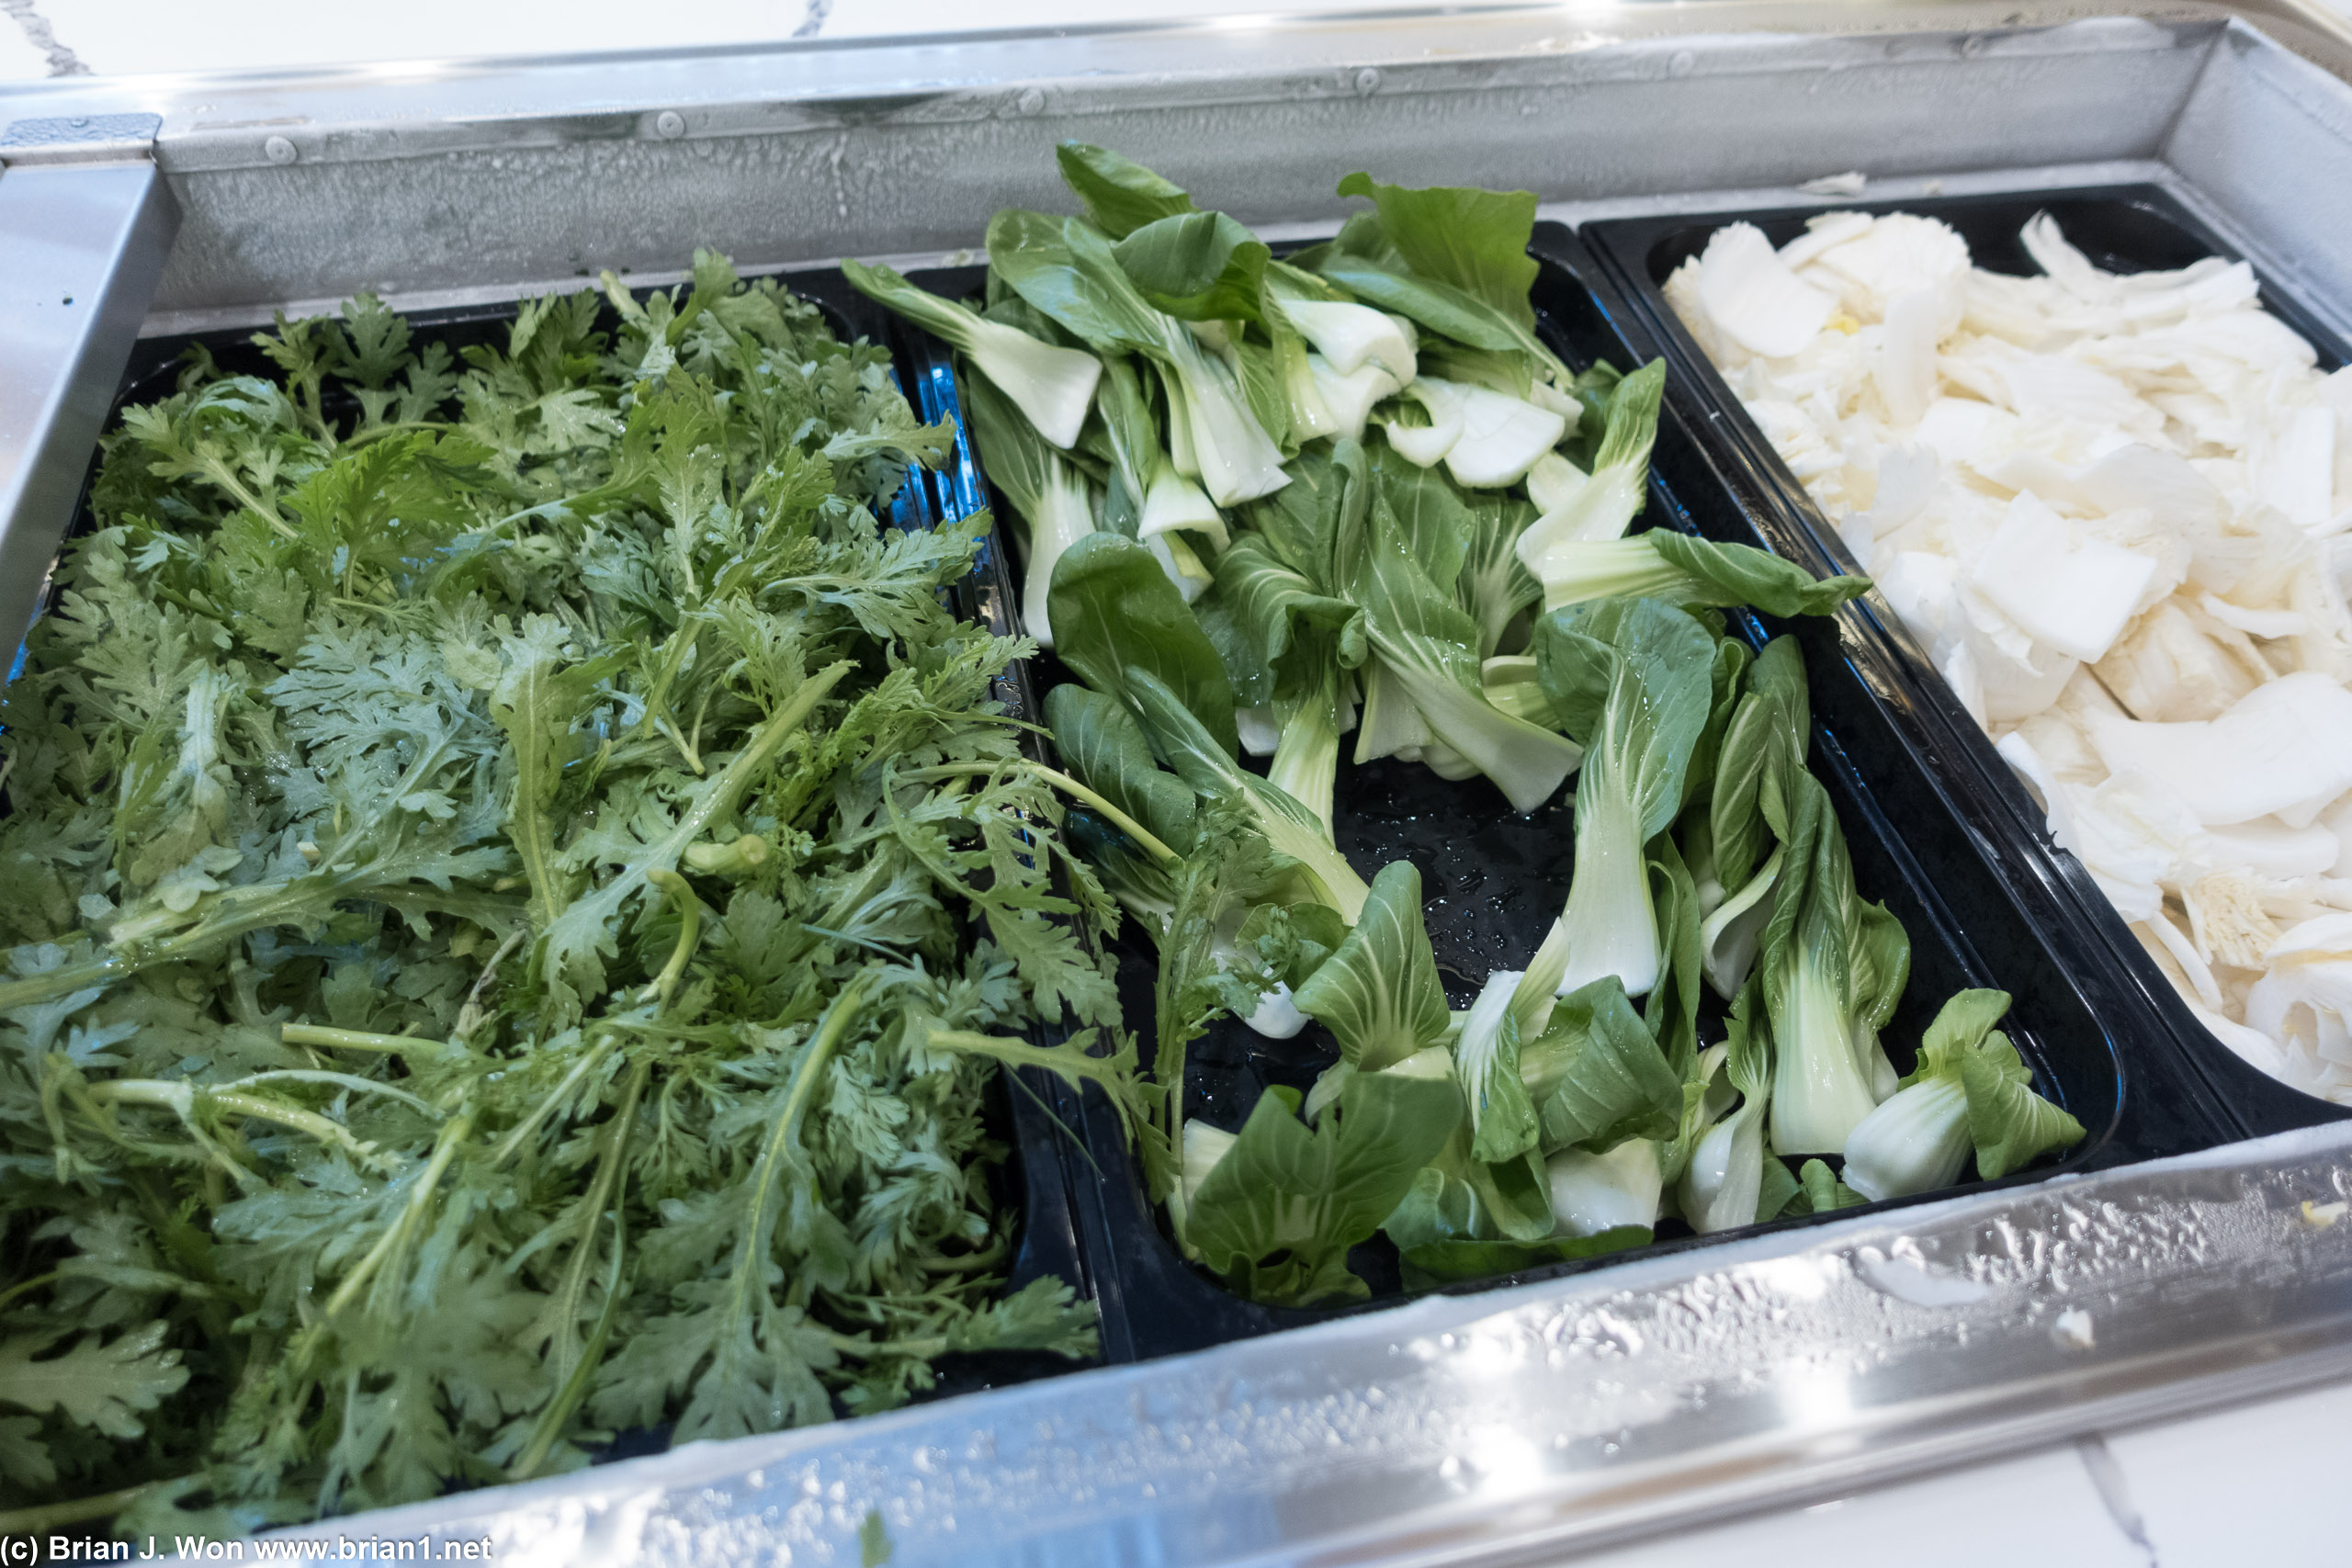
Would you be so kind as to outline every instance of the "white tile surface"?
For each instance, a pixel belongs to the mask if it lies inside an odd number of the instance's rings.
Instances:
[[[49,63],[44,52],[34,46],[17,19],[5,13],[0,13],[0,82],[40,77],[48,74]]]
[[[2185,1420],[2106,1436],[2161,1568],[2289,1568],[2352,1562],[2352,1509],[2347,1509],[2347,1481],[2352,1479],[2352,1386],[2341,1384]]]
[[[2106,1508],[2072,1445],[1866,1492],[1814,1506],[1745,1518],[1575,1559],[1577,1568],[1773,1568],[1815,1564],[1884,1564],[1891,1568],[1969,1568],[2061,1564],[2068,1568],[2150,1568],[2145,1555],[2127,1540]]]

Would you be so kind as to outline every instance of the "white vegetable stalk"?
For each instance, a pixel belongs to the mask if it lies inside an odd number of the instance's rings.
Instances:
[[[1772,907],[1771,897],[1784,858],[1784,846],[1776,845],[1771,854],[1745,886],[1724,901],[1702,923],[1701,934],[1702,968],[1710,987],[1726,1002],[1736,998],[1753,966],[1763,929],[1769,921]]]
[[[1548,726],[1554,721],[1551,703],[1541,688],[1534,655],[1491,656],[1481,664],[1481,690],[1489,704],[1499,711],[1531,723]]]
[[[1230,542],[1227,522],[1198,484],[1180,472],[1165,453],[1157,456],[1137,526],[1138,536],[1147,539],[1179,529],[1195,530],[1206,536],[1215,549],[1222,550]]]
[[[1951,1186],[1958,1178],[1971,1150],[1965,1092],[1957,1078],[1938,1077],[1917,1082],[1882,1103],[1853,1128],[1846,1142],[1843,1179],[1856,1191],[1873,1201],[1911,1195]]]
[[[1278,982],[1262,995],[1259,1005],[1244,1021],[1256,1033],[1269,1039],[1291,1039],[1305,1028],[1307,1017],[1296,1007],[1292,990],[1286,982]]]
[[[1158,562],[1187,606],[1197,601],[1214,584],[1214,572],[1197,555],[1183,535],[1170,532],[1147,536],[1141,541]]]
[[[1755,226],[1738,222],[1715,231],[1700,259],[1699,296],[1717,327],[1751,353],[1780,359],[1796,354],[1819,333],[1836,309],[1836,297],[1798,278]]]
[[[1340,432],[1341,423],[1327,400],[1312,363],[1315,356],[1295,340],[1287,340],[1281,365],[1292,440],[1295,444]]]
[[[1408,386],[1405,393],[1427,408],[1432,423],[1421,428],[1392,423],[1385,426],[1392,446],[1418,466],[1428,468],[1442,459],[1457,482],[1471,488],[1499,488],[1519,482],[1566,432],[1567,423],[1561,414],[1482,386],[1424,376]]]
[[[1679,1190],[1683,1217],[1698,1232],[1709,1234],[1747,1225],[1757,1221],[1763,1169],[1764,1102],[1749,1099],[1738,1111],[1708,1130],[1694,1149]]]
[[[1403,395],[1421,404],[1431,420],[1427,426],[1410,426],[1393,420],[1383,426],[1391,446],[1409,461],[1421,468],[1431,468],[1443,459],[1462,435],[1464,428],[1464,405],[1450,383],[1424,378],[1405,387]]]
[[[1328,837],[1333,833],[1333,798],[1340,739],[1330,705],[1311,700],[1302,702],[1283,724],[1269,771],[1269,780],[1315,813]]]
[[[1578,790],[1572,879],[1563,920],[1569,955],[1556,990],[1563,997],[1604,976],[1616,975],[1630,998],[1645,995],[1657,982],[1661,958],[1637,806],[1620,779],[1611,746],[1600,745],[1588,754]]]
[[[1068,451],[1079,438],[1102,370],[1101,363],[1090,353],[1046,343],[1014,328],[985,319],[962,305],[920,290],[888,268],[868,267],[851,260],[843,265],[854,284],[871,297],[938,336],[965,355],[1015,404],[1046,440],[1057,448]]]
[[[1619,537],[1603,541],[1557,540],[1539,546],[1540,574],[1526,560],[1525,534],[1520,542],[1522,561],[1544,586],[1546,611],[1576,604],[1613,597],[1668,597],[1690,580],[1658,553],[1649,534],[1628,538]]]
[[[1657,1142],[1633,1138],[1599,1156],[1570,1148],[1550,1157],[1546,1171],[1556,1235],[1570,1237],[1590,1236],[1619,1226],[1655,1227],[1664,1184]]]
[[[1510,1012],[1522,977],[1521,971],[1492,971],[1463,1020],[1454,1051],[1455,1074],[1468,1107],[1471,1130],[1475,1136],[1484,1118],[1486,1081],[1494,1066],[1504,1021]]]
[[[1285,297],[1280,308],[1335,372],[1349,376],[1369,364],[1384,369],[1399,386],[1412,382],[1417,371],[1417,355],[1408,323],[1367,306]]]
[[[1202,348],[1193,333],[1170,333],[1168,342],[1184,411],[1181,419],[1171,414],[1171,426],[1186,430],[1200,479],[1212,502],[1224,508],[1269,494],[1289,482],[1279,449],[1252,415],[1230,369]],[[1180,470],[1184,453],[1174,453]]]
[[[1644,503],[1647,465],[1645,450],[1639,464],[1611,465],[1585,479],[1558,508],[1545,511],[1521,535],[1514,547],[1522,564],[1541,583],[1567,579],[1575,570],[1577,548],[1621,539]]]
[[[1585,483],[1588,476],[1571,461],[1557,452],[1547,452],[1532,465],[1527,477],[1529,493],[1540,514],[1553,513],[1566,504]]]
[[[1083,476],[1057,455],[1046,456],[1046,481],[1036,515],[1031,517],[1023,600],[1024,626],[1043,649],[1054,647],[1048,617],[1048,594],[1054,566],[1063,552],[1096,529],[1093,510]]]
[[[1823,966],[1800,959],[1784,1017],[1773,1019],[1778,1050],[1770,1102],[1770,1132],[1773,1149],[1786,1155],[1843,1154],[1850,1132],[1876,1108],[1877,1100],[1860,1066],[1851,1034],[1846,998]]]
[[[1307,367],[1317,392],[1333,422],[1332,433],[1362,439],[1373,406],[1399,390],[1403,384],[1378,364],[1369,363],[1346,376],[1335,371],[1320,355],[1311,353],[1306,356]]]
[[[1556,412],[1476,384],[1459,384],[1456,389],[1462,402],[1463,433],[1445,456],[1446,466],[1457,482],[1471,488],[1502,488],[1520,482],[1567,432],[1569,423]]]
[[[1187,1215],[1208,1175],[1238,1142],[1238,1135],[1197,1120],[1186,1120],[1182,1136],[1180,1173],[1177,1184],[1170,1198],[1171,1224],[1181,1241],[1184,1235]],[[1185,1244],[1188,1254],[1193,1252],[1189,1243]]]

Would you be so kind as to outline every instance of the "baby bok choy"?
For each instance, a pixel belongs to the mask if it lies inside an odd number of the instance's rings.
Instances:
[[[2030,1089],[2030,1073],[2006,1035],[1994,1028],[2011,1004],[2007,992],[1979,989],[1957,992],[1925,1033],[1917,1073],[1852,1130],[1847,1141],[1844,1179],[1854,1190],[1872,1200],[1906,1196],[1950,1186],[1973,1152],[1980,1179],[1994,1179],[2053,1149],[2070,1146],[2086,1136],[2079,1122]]]

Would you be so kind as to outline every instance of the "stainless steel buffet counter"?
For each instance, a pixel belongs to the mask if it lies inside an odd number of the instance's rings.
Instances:
[[[675,54],[21,85],[0,99],[0,635],[12,642],[30,611],[134,336],[259,320],[372,288],[404,307],[516,297],[611,265],[650,282],[701,242],[755,269],[861,256],[935,259],[972,245],[998,206],[1052,203],[1050,145],[1069,135],[1133,150],[1271,229],[1333,218],[1330,171],[1369,165],[1392,179],[1532,187],[1557,219],[1736,207],[1849,169],[1896,195],[2148,179],[2163,186],[2339,328],[2352,324],[2352,29],[2316,8],[2151,5],[2090,19],[2062,6],[1703,4],[1521,7]],[[899,1562],[1512,1562],[2352,1372],[2352,1122],[2208,1152],[1659,1257],[1538,1285],[1419,1303],[1182,1358],[1098,1370],[859,1421],[662,1455],[327,1525],[302,1534],[494,1540],[501,1562],[854,1561],[874,1517]]]

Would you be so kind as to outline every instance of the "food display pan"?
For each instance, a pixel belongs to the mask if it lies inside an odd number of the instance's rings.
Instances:
[[[1057,1145],[1069,1140],[1057,1124],[1059,1081],[1043,1068],[1024,1068],[992,1079],[987,1113],[992,1134],[1009,1151],[991,1177],[991,1198],[1020,1219],[1004,1291],[1008,1295],[1043,1275],[1061,1278],[1082,1299],[1091,1299],[1068,1166]],[[135,347],[106,423],[111,433],[125,408],[156,400],[173,392],[187,351],[200,346],[226,371],[268,376],[273,368],[244,329],[144,338]],[[942,1357],[926,1399],[966,1393],[1069,1371],[1081,1365],[1046,1351],[996,1351]],[[889,317],[849,287],[838,269],[793,273],[786,281],[796,293],[818,305],[834,333],[844,343],[862,338],[896,347]],[[503,340],[520,306],[512,302],[404,313],[418,339],[437,338],[452,347]],[[944,487],[956,481],[953,468],[912,475],[894,498],[887,526],[928,527],[938,518],[961,514]],[[983,616],[991,539],[974,572],[954,590],[960,614]],[[667,1431],[622,1433],[605,1458],[623,1458],[667,1447]],[[901,351],[893,369],[902,390],[928,420],[938,414]],[[69,534],[78,535],[94,525],[87,494],[99,467],[95,457]],[[999,694],[1011,706],[1024,702],[1016,682]],[[326,412],[336,416],[356,412],[356,405],[339,410],[330,390]]]
[[[1664,279],[1724,224],[1750,221],[1777,246],[1804,231],[1807,220],[1824,211],[1911,212],[1943,220],[1964,238],[1976,265],[2005,274],[2038,276],[2018,232],[2037,212],[2049,212],[2096,266],[2116,273],[2179,269],[2209,256],[2242,259],[2240,251],[2162,186],[2137,184],[2036,192],[1987,194],[1612,220],[1588,224],[1582,231],[1669,361],[1668,397],[1717,453],[1724,479],[1774,549],[1827,571],[1856,572],[1858,562],[1662,296]],[[1971,717],[1892,607],[1874,591],[1856,604],[1926,715],[1939,730],[1954,788],[1972,804],[1969,823],[2018,879],[2037,884],[2077,911],[2072,918],[2110,953],[2108,964],[2140,998],[2176,1053],[2188,1062],[2242,1137],[2352,1118],[2352,1111],[2292,1088],[2247,1063],[2199,1024],[2075,854],[2058,850],[2045,829],[2045,813]],[[2310,342],[2324,368],[2345,365],[2347,347],[2320,317],[2257,269],[2262,306]]]
[[[1741,613],[1733,625],[1748,640],[1793,630],[1805,650],[1815,724],[1811,761],[1838,807],[1863,897],[1885,901],[1911,933],[1913,979],[1884,1039],[1898,1069],[1909,1070],[1923,1027],[1954,989],[1995,986],[2017,998],[2007,1026],[2043,1092],[2083,1122],[2087,1136],[2060,1159],[1957,1190],[1983,1190],[2217,1145],[2236,1134],[2176,1052],[2136,1048],[2155,1027],[2130,977],[2058,909],[2015,886],[1985,840],[1964,825],[1984,809],[1906,720],[1916,699],[1900,671],[1864,656],[1867,626],[1850,614],[1786,626]],[[1334,810],[1340,847],[1363,874],[1402,857],[1421,872],[1427,923],[1452,1007],[1466,1008],[1491,969],[1523,964],[1564,901],[1574,853],[1568,796],[1522,817],[1485,780],[1449,784],[1415,763],[1347,761],[1343,745]],[[1106,1101],[1091,1087],[1079,1105],[1085,1145],[1067,1148],[1109,1359],[1145,1359],[1377,1309],[1408,1299],[1395,1250],[1380,1237],[1356,1249],[1350,1262],[1373,1285],[1369,1300],[1337,1307],[1280,1308],[1246,1302],[1181,1256]],[[1581,243],[1561,224],[1539,224],[1532,249],[1543,267],[1533,297],[1543,332],[1574,368],[1605,358],[1624,370],[1657,355]],[[1265,1040],[1227,1017],[1192,1043],[1182,1110],[1235,1129],[1268,1086],[1306,1089],[1337,1052],[1318,1025],[1288,1041]],[[1676,404],[1661,416],[1644,523],[1755,546],[1769,538]],[[1149,1055],[1154,949],[1131,928],[1112,943],[1124,1002]],[[1440,1288],[1455,1294],[1579,1272],[1720,1239],[1682,1233],[1632,1250]],[[950,298],[976,297],[986,275],[969,266],[915,274],[912,282]],[[987,607],[1000,631],[1013,630],[1012,578],[1001,555]],[[947,388],[954,378],[944,346],[907,329],[928,369],[917,384]],[[1038,694],[1068,675],[1041,655],[1028,682]],[[1721,1039],[1720,1006],[1702,1011],[1702,1040]],[[1821,1224],[1826,1214],[1788,1219],[1734,1234]],[[962,503],[977,504],[986,481],[973,475]]]

